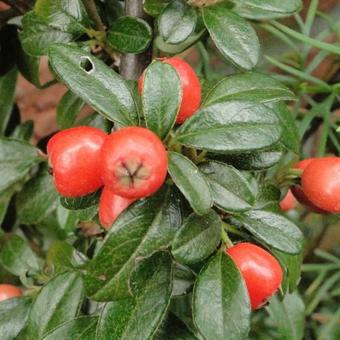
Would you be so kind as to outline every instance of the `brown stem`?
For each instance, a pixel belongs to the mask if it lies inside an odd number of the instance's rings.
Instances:
[[[100,31],[105,31],[105,26],[102,21],[100,16],[98,13],[94,0],[83,0],[83,3],[89,16],[90,16],[96,25],[96,29]]]
[[[144,70],[150,63],[152,59],[152,46],[144,52],[139,54],[131,54],[127,53],[122,55],[120,68],[120,72],[123,78],[130,80],[137,80],[140,76]],[[143,7],[143,0],[125,0],[125,14],[129,16],[133,16],[141,18],[145,20],[151,24],[151,18],[144,12]]]

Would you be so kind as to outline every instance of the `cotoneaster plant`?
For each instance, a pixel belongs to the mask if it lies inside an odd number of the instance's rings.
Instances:
[[[0,55],[4,61],[0,66],[0,298],[0,339],[43,340],[81,338],[101,340],[196,339],[216,340],[235,339],[302,339],[305,327],[306,337],[323,339],[337,323],[336,305],[338,273],[326,274],[338,270],[338,260],[331,254],[315,251],[331,264],[314,263],[314,248],[311,229],[330,225],[339,215],[339,160],[337,156],[336,125],[331,115],[337,103],[339,88],[334,80],[315,79],[309,61],[310,46],[322,49],[316,60],[340,53],[338,46],[309,37],[318,2],[312,1],[305,21],[298,13],[304,7],[300,0],[224,1],[145,0],[141,1],[37,0],[8,2],[12,6],[0,20]],[[33,125],[29,122],[20,122],[14,96],[18,72],[38,88],[46,89],[59,82],[67,89],[56,109],[55,133],[32,141]],[[285,54],[282,62],[269,55],[263,58],[260,46],[264,29],[282,40],[299,55]],[[40,83],[39,64],[47,58],[53,80],[45,84]],[[292,16],[298,21],[301,34],[277,20]],[[286,73],[279,73],[258,59],[274,63]],[[320,332],[314,324],[315,320],[325,322]],[[311,135],[318,149],[311,150]],[[293,38],[304,46],[294,46]]]

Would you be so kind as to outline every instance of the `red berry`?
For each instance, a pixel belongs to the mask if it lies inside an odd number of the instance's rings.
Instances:
[[[294,185],[291,189],[292,192],[296,199],[302,204],[307,207],[312,211],[316,213],[323,214],[327,214],[327,211],[325,211],[319,208],[312,203],[305,194],[301,186],[302,185]],[[304,170],[312,161],[316,159],[317,158],[311,158],[300,161],[294,166],[294,168]]]
[[[297,202],[294,196],[291,191],[292,190],[288,190],[288,191],[285,197],[281,200],[280,205],[281,210],[284,211],[288,211],[295,208],[297,206]]]
[[[47,150],[49,157],[49,161],[53,171],[54,181],[57,190],[61,195],[69,197],[77,197],[89,194],[100,188],[102,184],[99,159],[101,148],[107,135],[102,130],[92,127],[83,126],[67,129],[59,132],[50,139],[47,146]]]
[[[16,297],[18,297],[22,295],[22,291],[17,287],[13,285],[9,284],[0,284],[0,302],[2,301]]]
[[[281,284],[283,276],[282,268],[277,260],[267,251],[251,243],[240,243],[226,250],[227,254],[229,254],[240,271],[247,287],[251,303],[252,309],[260,308],[278,289]]]
[[[327,157],[313,160],[306,168],[303,173],[301,180],[303,192],[314,205],[326,211],[333,213],[340,213],[340,157]]]
[[[180,58],[176,57],[170,58],[164,58],[160,59],[161,61],[169,64],[175,68],[180,78],[182,86],[182,100],[179,111],[177,116],[176,123],[180,124],[193,115],[198,109],[200,105],[201,97],[201,88],[199,80],[194,71],[192,67],[186,62]],[[141,95],[143,86],[144,74],[139,78],[138,84],[139,94]]]
[[[114,194],[111,190],[104,186],[101,196],[99,204],[99,219],[102,226],[106,229],[110,228],[113,223],[119,215],[124,210],[136,200],[134,199],[126,198]]]
[[[140,198],[149,196],[158,190],[164,182],[167,174],[167,153],[160,139],[152,132],[146,128],[138,127],[126,127],[111,134],[106,140],[101,151],[101,160],[102,178],[105,185],[113,191],[117,195],[129,198]]]

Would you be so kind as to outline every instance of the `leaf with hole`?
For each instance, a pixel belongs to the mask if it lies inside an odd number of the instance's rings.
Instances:
[[[143,112],[147,127],[158,135],[162,139],[166,138],[166,137],[175,123],[182,97],[182,91],[181,82],[175,69],[169,64],[156,61],[149,66],[144,74],[142,98],[142,102]]]
[[[214,6],[209,6],[202,9],[203,19],[212,39],[223,56],[239,67],[243,69],[249,70],[256,66],[259,56],[260,47],[258,38],[255,31],[252,27],[249,22],[245,20],[230,10],[227,4],[222,3]]]
[[[119,18],[113,22],[108,32],[107,39],[108,42],[111,47],[121,52],[126,53],[140,53],[147,49],[151,42],[152,38],[152,30],[149,24],[143,19],[131,16],[125,16]]]
[[[173,181],[185,197],[189,202],[192,208],[199,216],[207,213],[211,207],[213,203],[209,185],[204,175],[202,174],[194,163],[186,157],[181,154],[174,152],[168,152],[168,170]]]
[[[175,139],[180,143],[186,146],[219,153],[239,153],[267,148],[279,141],[281,134],[281,130],[277,116],[273,110],[259,103],[244,101],[228,101],[226,102],[213,104],[203,108],[185,122],[176,132]]]
[[[136,104],[128,87],[122,78],[103,62],[80,48],[63,44],[55,44],[49,50],[49,59],[51,67],[57,75],[73,93],[79,96],[82,100],[90,105],[106,118],[117,123],[124,126],[131,125],[136,125],[138,122],[137,109]]]

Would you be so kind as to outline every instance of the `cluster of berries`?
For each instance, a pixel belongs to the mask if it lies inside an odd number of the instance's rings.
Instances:
[[[335,214],[340,213],[340,157],[324,157],[322,158],[312,158],[306,159],[297,163],[294,168],[301,171],[301,183],[296,185],[292,186],[285,197],[281,202],[280,206],[283,211],[287,211],[294,208],[298,201],[312,211],[321,214],[326,214],[331,213]]]

